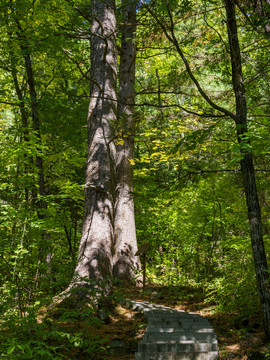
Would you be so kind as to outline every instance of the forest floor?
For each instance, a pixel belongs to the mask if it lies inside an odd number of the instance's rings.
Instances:
[[[201,297],[199,293],[190,294],[188,289],[177,287],[170,287],[154,285],[147,285],[144,292],[140,289],[133,287],[125,288],[121,290],[127,299],[136,300],[143,300],[158,304],[169,306],[179,310],[183,310],[189,312],[194,312],[208,318],[211,324],[215,330],[218,338],[219,350],[219,358],[224,360],[235,359],[247,360],[246,359],[258,360],[264,358],[260,354],[265,354],[270,350],[264,340],[264,332],[260,325],[259,314],[250,318],[244,318],[238,313],[224,313],[217,312],[214,305],[204,304],[200,299]],[[98,330],[98,336],[108,339],[108,343],[114,344],[116,353],[104,356],[104,359],[113,360],[134,360],[134,354],[125,354],[125,344],[132,344],[140,341],[146,329],[146,322],[143,316],[139,313],[118,305],[114,314],[110,316],[110,320],[109,324],[101,326]]]
[[[0,322],[0,357],[10,360],[19,359],[35,360],[40,359],[97,360],[134,360],[137,346],[146,331],[147,323],[143,314],[132,310],[122,305],[126,299],[135,300],[142,300],[157,304],[169,306],[176,309],[195,313],[208,318],[217,335],[219,348],[219,359],[224,360],[269,360],[270,344],[266,344],[259,313],[246,317],[243,312],[218,312],[215,304],[205,304],[202,300],[202,291],[180,286],[161,286],[153,284],[147,284],[144,291],[134,286],[116,287],[112,300],[107,303],[114,305],[109,314],[102,308],[98,311],[86,306],[77,308],[63,307],[50,310],[46,307],[42,308],[36,313],[27,313],[22,317],[16,317]]]

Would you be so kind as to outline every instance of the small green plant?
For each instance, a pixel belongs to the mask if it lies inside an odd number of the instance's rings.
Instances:
[[[72,353],[72,359],[103,359],[103,355],[107,352],[106,339],[101,339],[94,334],[94,329],[102,323],[93,314],[93,310],[87,308],[83,311],[74,310],[70,311],[63,309],[61,316],[54,320],[49,317],[42,319],[35,309],[27,308],[27,316],[21,317],[15,313],[7,315],[1,319],[3,329],[0,333],[0,355],[1,359],[16,360],[21,360],[50,359],[57,360],[64,359],[69,360]]]

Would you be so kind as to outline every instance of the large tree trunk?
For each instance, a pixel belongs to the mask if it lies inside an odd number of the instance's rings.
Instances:
[[[136,1],[132,0],[122,0],[122,6],[123,24],[121,30],[121,45],[119,75],[118,114],[118,138],[116,168],[116,190],[114,227],[115,233],[115,250],[113,260],[113,274],[115,278],[129,281],[137,276],[140,265],[139,257],[136,257],[137,245],[134,212],[133,189],[133,166],[130,160],[132,160],[134,155],[134,141],[135,125],[134,112],[135,90],[135,69],[136,47],[135,41],[136,23]]]
[[[232,80],[234,89],[236,104],[236,127],[238,140],[242,157],[241,163],[241,170],[247,204],[251,238],[254,260],[257,284],[262,307],[262,311],[265,331],[268,341],[270,338],[270,306],[269,275],[263,240],[261,214],[257,192],[255,178],[252,153],[249,147],[248,133],[247,120],[247,111],[246,98],[242,72],[240,49],[238,38],[235,8],[235,4],[234,0],[225,0],[227,20],[227,27],[230,46],[232,73]]]
[[[114,227],[113,223],[114,215],[115,180],[115,160],[116,152],[114,140],[113,124],[116,120],[116,79],[117,63],[116,40],[116,24],[114,0],[91,0],[92,21],[91,30],[92,34],[91,41],[91,77],[92,81],[90,93],[90,100],[88,122],[88,155],[86,173],[85,196],[82,232],[74,281],[80,285],[88,285],[86,279],[91,279],[97,282],[106,281],[112,277],[112,251],[114,244]]]

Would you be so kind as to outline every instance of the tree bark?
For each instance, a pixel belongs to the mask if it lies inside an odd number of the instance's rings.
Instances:
[[[240,49],[237,31],[237,27],[235,9],[235,0],[225,0],[227,23],[227,28],[230,47],[232,74],[232,81],[234,90],[236,106],[236,116],[235,121],[238,141],[242,157],[240,164],[249,218],[251,239],[258,290],[261,302],[265,333],[268,340],[270,339],[270,303],[269,276],[266,256],[264,246],[262,230],[261,211],[257,193],[252,152],[248,138],[247,112],[246,97],[242,71]]]
[[[118,139],[116,163],[116,188],[114,228],[115,234],[115,248],[113,260],[113,274],[115,278],[130,281],[136,277],[140,268],[140,260],[135,255],[137,251],[137,246],[134,211],[133,188],[133,166],[130,161],[134,156],[134,141],[135,125],[134,112],[135,92],[135,70],[136,48],[135,38],[136,30],[136,1],[132,0],[122,0],[122,8],[123,24],[121,30],[121,45],[119,75],[118,112]]]
[[[114,244],[114,226],[113,222],[114,216],[115,178],[115,161],[116,151],[114,141],[114,133],[112,124],[116,122],[116,79],[117,65],[115,5],[114,0],[91,0],[91,9],[92,22],[91,29],[91,78],[90,101],[88,119],[88,156],[86,170],[85,196],[82,233],[74,280],[77,285],[87,285],[87,279],[92,279],[97,282],[108,281],[112,278],[112,251]]]

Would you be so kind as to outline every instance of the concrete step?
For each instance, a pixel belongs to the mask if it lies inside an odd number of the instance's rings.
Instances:
[[[126,300],[122,302],[123,305],[129,308],[137,311],[141,311],[146,312],[149,310],[163,310],[165,309],[170,311],[172,308],[162,305],[152,304],[146,301],[138,301],[130,300]]]
[[[201,316],[197,314],[192,312],[186,312],[183,310],[177,310],[170,308],[165,308],[167,316],[177,316],[194,317],[199,317]],[[162,315],[160,316],[164,315],[164,310],[163,308],[159,308],[157,309],[150,309],[146,310],[146,316],[150,313],[157,316]]]
[[[148,324],[146,332],[138,346],[138,351],[135,355],[135,360],[218,360],[218,342],[214,330],[211,326],[207,318],[202,317],[197,314],[180,311],[164,306],[152,304],[145,301],[129,301],[129,307],[144,312]]]
[[[210,335],[215,334],[214,329],[211,327],[206,328],[204,327],[199,327],[196,329],[192,328],[191,332],[190,330],[189,332],[188,329],[176,327],[171,327],[169,326],[163,327],[163,325],[159,326],[152,326],[150,322],[147,327],[147,332],[154,333],[176,333],[176,332],[180,334],[194,334],[195,336],[197,335],[204,334],[208,334]]]
[[[185,325],[190,326],[206,326],[210,327],[210,324],[206,318],[205,320],[203,319],[196,320],[190,319],[175,319],[161,318],[159,319],[155,318],[153,319],[147,318],[148,323],[150,323],[154,325],[158,324],[160,325],[162,324],[167,325],[174,324],[178,327],[179,326]]]
[[[146,315],[145,313],[146,318],[153,319],[159,319],[178,320],[182,320],[199,321],[201,320],[208,321],[207,318],[198,315],[188,314],[190,313],[183,314],[185,313],[174,314],[170,314],[172,313],[167,314],[167,311],[159,312],[157,313],[153,311],[149,311]]]
[[[158,353],[160,352],[154,353],[145,353],[137,352],[135,355],[135,360],[217,360],[218,358],[218,354],[217,350],[212,352],[203,352],[181,353],[168,352]]]
[[[178,324],[180,323],[174,324],[175,323],[169,324],[155,323],[149,322],[147,326],[147,331],[160,332],[167,332],[166,329],[179,329],[179,331],[196,332],[211,332],[212,328],[210,325],[206,325],[202,324],[198,325],[194,324]]]
[[[206,333],[200,333],[196,334],[192,333],[181,333],[177,331],[173,332],[167,333],[156,333],[158,332],[152,333],[146,332],[143,337],[141,341],[143,342],[152,341],[163,341],[161,340],[168,341],[172,340],[185,341],[196,341],[209,342],[213,343],[213,342],[217,341],[216,335],[213,332],[212,334]]]
[[[146,316],[146,318],[152,321],[162,320],[171,321],[181,321],[200,322],[205,322],[209,323],[209,321],[205,318],[201,316],[195,316],[191,315],[189,316],[182,314],[184,315],[173,315],[164,313],[162,314],[154,314],[151,312],[149,312]]]
[[[209,352],[218,350],[217,342],[215,343],[187,341],[174,341],[166,341],[144,342],[140,342],[138,346],[138,351],[147,353],[166,352],[178,353],[195,352]]]

